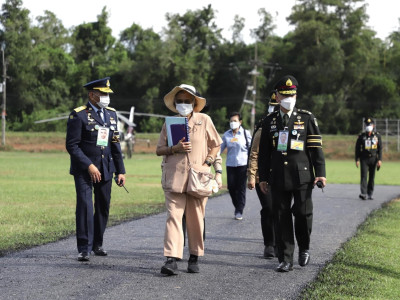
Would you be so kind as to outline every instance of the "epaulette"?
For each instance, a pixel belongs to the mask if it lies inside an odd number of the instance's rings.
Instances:
[[[272,112],[267,114],[267,116],[269,116],[275,113],[280,112],[278,111],[274,111]]]
[[[309,114],[311,115],[312,113],[309,111],[302,109],[298,109],[297,112]]]
[[[78,107],[74,109],[74,111],[79,112],[86,109],[88,107],[85,105]]]
[[[114,108],[110,107],[106,107],[107,110],[116,111]]]

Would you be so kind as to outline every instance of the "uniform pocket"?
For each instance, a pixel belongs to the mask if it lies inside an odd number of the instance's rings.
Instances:
[[[299,183],[302,184],[309,183],[313,181],[314,180],[314,176],[312,166],[307,162],[298,162],[297,165],[298,174],[299,178]]]

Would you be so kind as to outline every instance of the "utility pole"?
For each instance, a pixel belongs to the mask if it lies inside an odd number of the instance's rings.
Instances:
[[[255,44],[255,51],[254,68],[251,72],[247,73],[253,77],[252,101],[251,118],[251,124],[250,126],[252,135],[255,127],[256,102],[257,86],[257,78],[260,74],[257,70],[257,64],[258,60],[257,55],[257,41]]]
[[[3,85],[2,83],[3,95],[2,114],[2,146],[5,146],[6,144],[5,138],[6,122],[6,75],[6,66],[4,54],[5,47],[5,43],[3,42],[1,46],[2,55],[3,71]]]

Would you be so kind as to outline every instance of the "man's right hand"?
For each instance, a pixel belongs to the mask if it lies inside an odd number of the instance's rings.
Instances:
[[[247,187],[251,190],[253,190],[255,187],[255,180],[253,179],[252,179],[248,180],[248,182]]]
[[[259,185],[261,191],[265,194],[269,193],[268,192],[268,186],[267,182],[263,181],[264,182],[260,182]]]
[[[88,172],[93,183],[96,183],[101,181],[101,174],[97,167],[93,164],[90,164],[88,168]]]
[[[359,165],[359,161],[356,161],[356,166],[358,169]]]

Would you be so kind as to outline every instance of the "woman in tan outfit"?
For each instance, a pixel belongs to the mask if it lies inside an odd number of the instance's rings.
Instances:
[[[157,156],[163,155],[162,168],[162,186],[164,190],[167,213],[167,217],[164,241],[164,255],[168,258],[161,270],[161,274],[175,275],[177,270],[176,260],[183,257],[184,236],[182,226],[182,217],[185,213],[189,250],[188,273],[199,273],[198,256],[204,256],[204,243],[203,239],[205,208],[208,197],[197,198],[186,193],[189,171],[188,157],[191,165],[195,170],[210,172],[210,167],[214,162],[219,151],[222,141],[209,116],[200,112],[206,104],[206,99],[201,97],[193,86],[183,84],[176,87],[163,98],[168,109],[188,118],[189,134],[189,142],[182,139],[174,146],[168,147],[166,127],[164,123],[156,149]],[[216,173],[216,180],[220,188],[222,184],[220,173]]]

